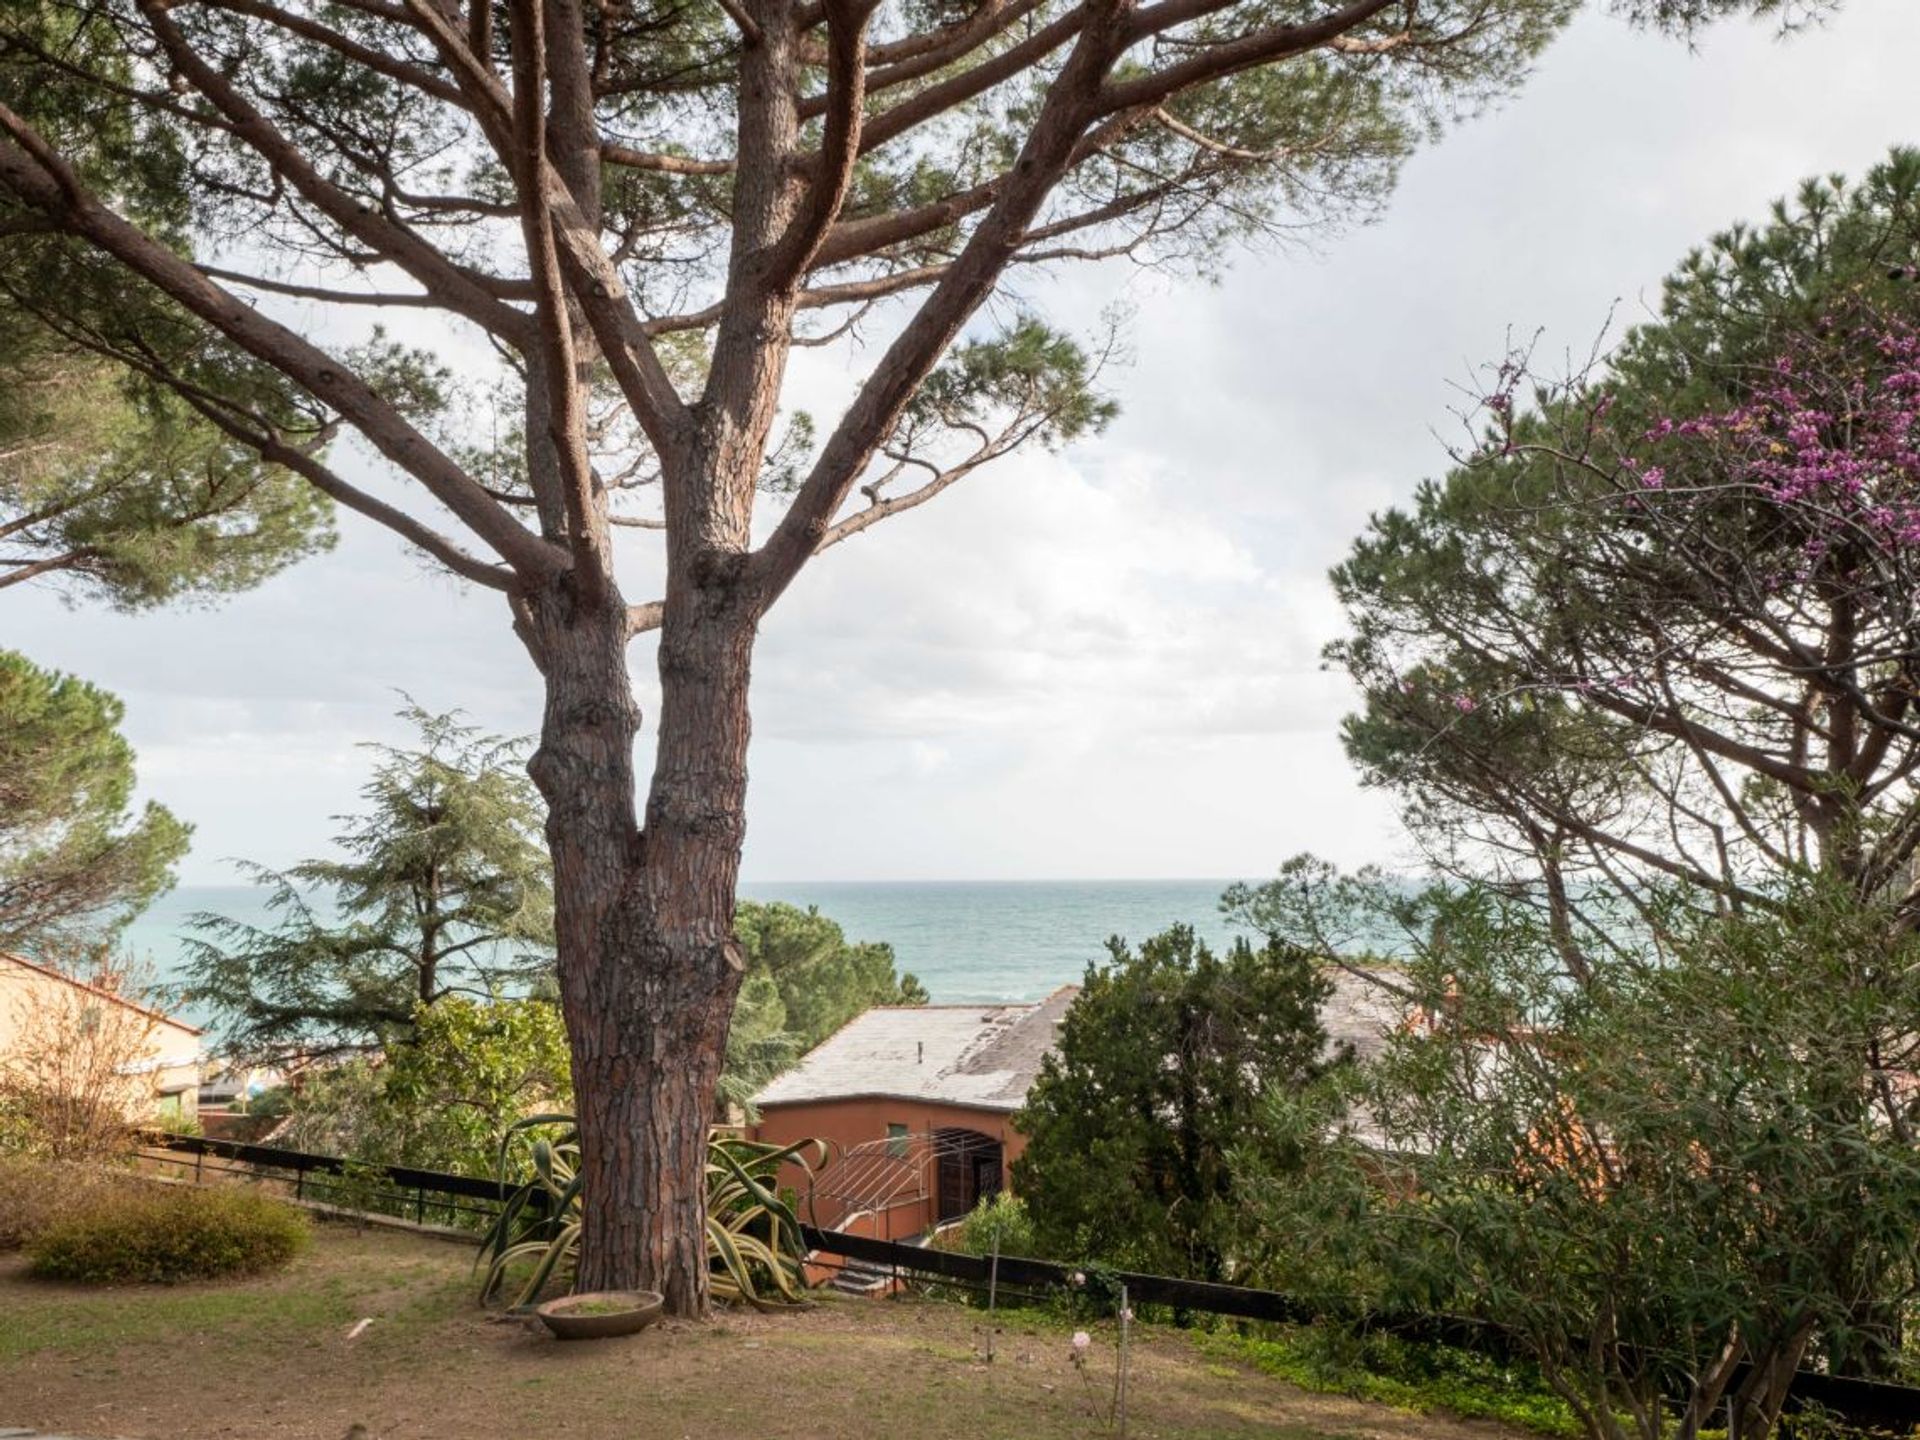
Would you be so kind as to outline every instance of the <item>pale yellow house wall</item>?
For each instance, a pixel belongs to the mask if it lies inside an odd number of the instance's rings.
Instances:
[[[0,1071],[36,1039],[37,1015],[61,1007],[82,1007],[92,1004],[126,1007],[144,1018],[146,1029],[137,1057],[121,1069],[139,1112],[134,1119],[154,1119],[170,1095],[177,1096],[181,1115],[189,1118],[197,1112],[197,1094],[202,1072],[202,1036],[196,1028],[61,976],[13,956],[0,954]]]

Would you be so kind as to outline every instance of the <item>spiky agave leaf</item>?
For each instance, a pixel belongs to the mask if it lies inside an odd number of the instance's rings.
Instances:
[[[778,1193],[780,1167],[792,1162],[810,1176],[828,1153],[824,1142],[808,1139],[781,1146],[716,1132],[710,1135],[707,1159],[707,1247],[714,1272],[710,1282],[715,1295],[761,1308],[805,1302],[802,1278],[805,1249],[796,1210]],[[475,1266],[487,1265],[480,1296],[484,1304],[498,1292],[515,1263],[538,1256],[536,1266],[516,1293],[514,1306],[528,1304],[578,1252],[583,1184],[577,1123],[572,1115],[555,1113],[527,1117],[508,1128],[500,1147],[498,1176],[505,1195],[501,1213],[482,1239]],[[516,1171],[511,1158],[518,1142],[527,1147],[526,1167]]]

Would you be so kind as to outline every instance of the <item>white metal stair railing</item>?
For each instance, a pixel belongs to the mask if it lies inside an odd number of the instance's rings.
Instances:
[[[866,1211],[879,1216],[908,1202],[932,1200],[928,1173],[948,1161],[965,1162],[978,1155],[1000,1156],[1003,1144],[995,1137],[959,1127],[945,1127],[933,1131],[881,1137],[846,1148],[815,1176],[810,1185],[807,1209],[814,1214],[824,1200],[843,1216],[834,1228],[849,1229],[848,1218]]]

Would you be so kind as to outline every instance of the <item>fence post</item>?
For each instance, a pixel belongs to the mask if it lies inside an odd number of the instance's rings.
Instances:
[[[992,1245],[989,1274],[989,1306],[986,1359],[989,1364],[993,1362],[995,1355],[996,1317],[997,1303],[997,1277],[1000,1247],[999,1229],[996,1225]]]
[[[1120,1287],[1120,1312],[1119,1355],[1116,1404],[1118,1440],[1126,1440],[1127,1430],[1127,1394],[1129,1326],[1132,1317],[1127,1286],[1123,1283]]]

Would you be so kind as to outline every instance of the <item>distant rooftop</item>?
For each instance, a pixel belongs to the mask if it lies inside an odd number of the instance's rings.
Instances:
[[[1068,985],[1035,1003],[874,1007],[849,1022],[757,1094],[755,1104],[762,1108],[861,1098],[906,1099],[1012,1113],[1021,1107],[1079,987]],[[1377,1054],[1408,1013],[1405,1002],[1390,991],[1344,970],[1328,969],[1334,988],[1321,1013],[1331,1048],[1347,1044],[1362,1058]]]
[[[1066,985],[1035,1004],[881,1006],[864,1012],[809,1052],[796,1067],[777,1078],[755,1097],[756,1106],[767,1107],[866,1097],[907,1099],[1006,1112],[1019,1110],[1054,1041],[1058,1025],[1079,989]]]
[[[1368,980],[1348,970],[1330,966],[1324,971],[1334,986],[1320,1013],[1330,1046],[1351,1045],[1358,1059],[1371,1058],[1384,1050],[1390,1033],[1404,1026],[1410,1009],[1407,1001],[1388,987]]]

